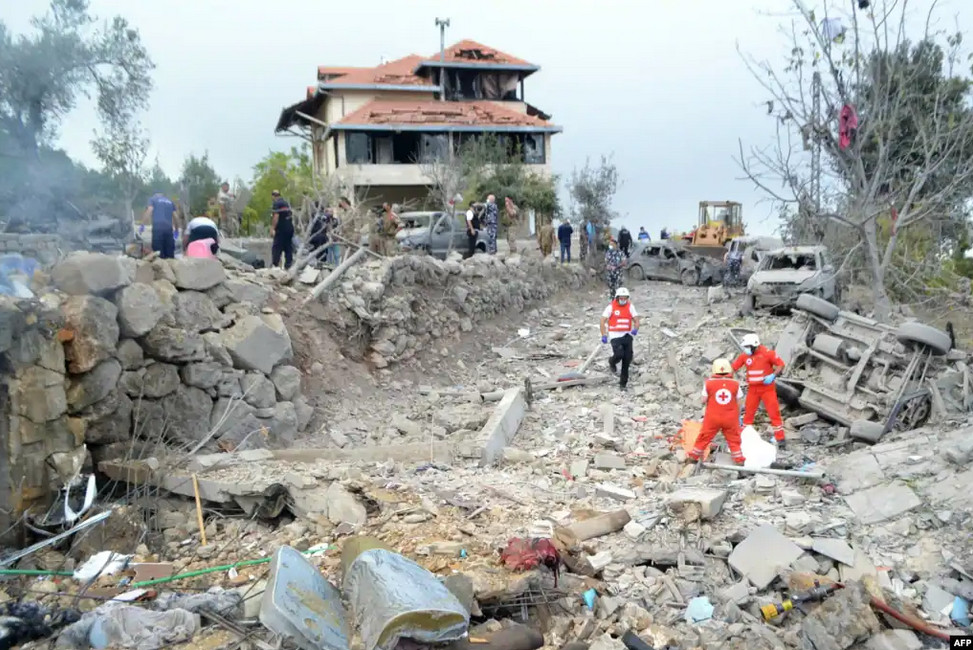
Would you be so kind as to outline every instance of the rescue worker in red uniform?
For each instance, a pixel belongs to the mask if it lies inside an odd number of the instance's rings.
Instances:
[[[618,374],[617,364],[621,361],[621,370],[619,376],[619,386],[622,391],[626,391],[629,377],[629,367],[633,358],[633,337],[637,335],[640,319],[639,314],[629,300],[629,292],[627,288],[621,287],[616,290],[614,299],[604,311],[600,322],[601,340],[603,344],[610,343],[612,348],[612,354],[609,360],[609,366],[613,374]]]
[[[786,444],[775,382],[777,374],[784,368],[784,362],[774,351],[760,344],[758,336],[753,332],[744,336],[741,342],[744,352],[735,359],[731,365],[734,372],[746,366],[748,390],[745,403],[743,426],[753,426],[756,411],[762,401],[773,426],[774,437],[779,449],[785,449]]]
[[[703,402],[706,406],[701,429],[693,449],[687,456],[688,460],[701,460],[705,451],[718,433],[722,433],[728,444],[732,459],[737,464],[743,464],[745,459],[741,448],[739,400],[742,396],[740,385],[733,377],[733,369],[728,359],[721,358],[714,361],[712,367],[712,377],[706,380],[701,396]]]

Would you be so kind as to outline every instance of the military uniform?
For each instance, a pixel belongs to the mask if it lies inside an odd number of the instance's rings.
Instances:
[[[498,206],[494,203],[487,203],[486,208],[486,213],[485,217],[487,234],[487,253],[493,255],[497,254],[498,221],[499,217]]]
[[[376,224],[375,231],[374,246],[371,247],[373,251],[381,255],[390,256],[394,254],[395,250],[395,236],[398,230],[398,225],[395,218],[394,213],[387,212],[380,216]]]
[[[510,252],[517,253],[516,238],[518,222],[518,211],[516,207],[509,209],[505,208],[505,214],[504,223],[506,230],[506,238]]]
[[[616,248],[609,248],[605,256],[606,272],[610,298],[614,298],[616,291],[620,285],[623,256],[622,252]]]
[[[553,251],[553,241],[555,236],[553,226],[549,223],[547,223],[540,228],[539,243],[543,257],[546,258],[551,256]]]

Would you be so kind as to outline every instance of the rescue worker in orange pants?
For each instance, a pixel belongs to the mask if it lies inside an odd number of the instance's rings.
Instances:
[[[762,401],[773,426],[774,437],[778,448],[782,450],[786,448],[786,444],[782,419],[775,384],[776,376],[784,367],[784,362],[774,351],[760,344],[758,336],[754,333],[747,333],[740,342],[745,351],[733,361],[732,368],[734,372],[746,366],[748,389],[742,423],[744,427],[753,425],[756,412]]]
[[[714,361],[712,367],[712,377],[706,380],[701,396],[703,402],[706,406],[701,429],[693,449],[687,456],[687,460],[701,460],[705,451],[718,433],[722,433],[728,444],[732,460],[737,464],[743,464],[745,459],[741,448],[739,400],[742,396],[740,385],[733,377],[733,369],[729,360],[721,358]]]

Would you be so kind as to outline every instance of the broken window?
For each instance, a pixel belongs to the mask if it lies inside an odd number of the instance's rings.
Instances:
[[[377,164],[390,164],[394,162],[393,143],[393,137],[377,137],[374,139],[375,143],[376,161]]]
[[[527,164],[545,164],[545,138],[543,133],[531,133],[523,135],[523,161]]]
[[[817,270],[817,264],[816,256],[812,254],[787,254],[783,255],[771,256],[766,258],[762,270]]]
[[[346,134],[346,155],[348,164],[370,164],[374,161],[372,149],[372,139],[367,133],[355,132],[350,132]]]
[[[420,145],[420,155],[419,160],[424,163],[433,161],[447,159],[449,150],[449,142],[447,134],[421,134]]]

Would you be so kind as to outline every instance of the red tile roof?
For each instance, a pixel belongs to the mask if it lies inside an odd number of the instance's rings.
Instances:
[[[453,102],[429,101],[391,101],[375,100],[342,118],[337,124],[346,125],[390,125],[469,126],[505,126],[551,128],[551,124],[544,120],[500,106],[495,103],[487,101]]]
[[[418,76],[413,72],[424,57],[414,54],[371,68],[347,68],[348,72],[326,83],[338,85],[392,85],[415,86],[432,86],[437,84],[429,80]],[[319,67],[319,77],[323,70]],[[330,70],[337,70],[337,68],[331,68]]]
[[[367,67],[353,67],[345,66],[341,67],[337,66],[318,66],[318,79],[322,79],[324,77],[333,77],[345,75],[355,72],[372,69]]]
[[[475,64],[479,63],[486,64],[499,64],[525,66],[533,66],[528,62],[472,40],[467,39],[456,43],[445,49],[445,62]],[[440,57],[438,52],[424,59],[430,61],[438,61]]]

